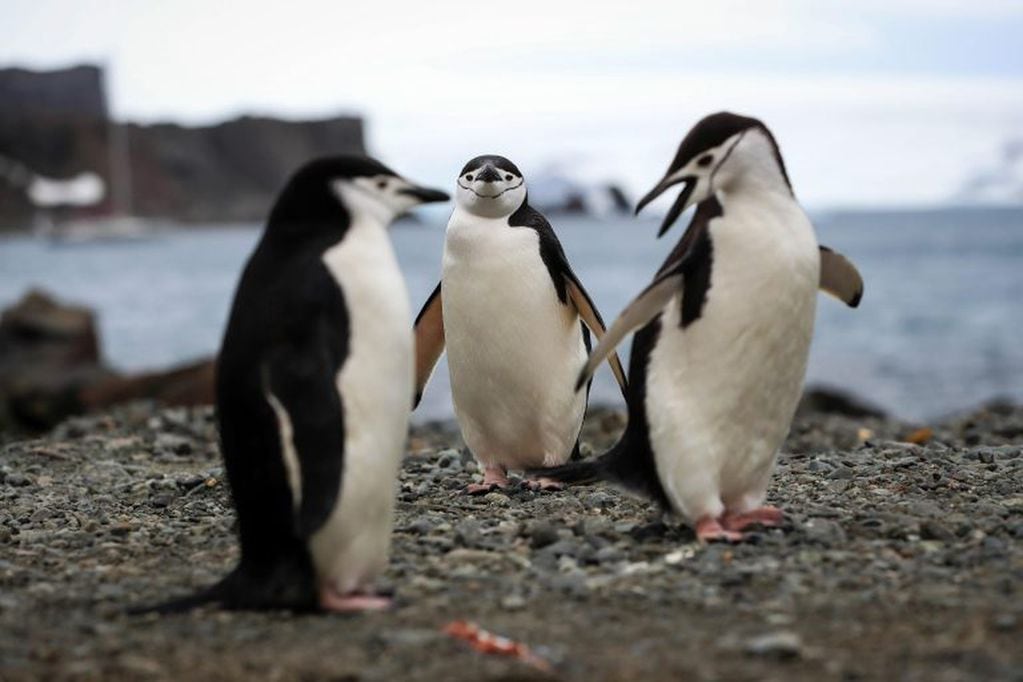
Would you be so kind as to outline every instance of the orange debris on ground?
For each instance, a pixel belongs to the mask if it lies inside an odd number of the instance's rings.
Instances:
[[[443,629],[444,633],[454,638],[464,640],[474,649],[482,654],[493,655],[510,656],[544,672],[553,672],[550,663],[537,655],[526,645],[492,633],[471,622],[458,620],[448,623]]]
[[[933,435],[933,430],[928,427],[923,427],[912,432],[905,437],[905,442],[921,445],[926,443],[932,439]]]

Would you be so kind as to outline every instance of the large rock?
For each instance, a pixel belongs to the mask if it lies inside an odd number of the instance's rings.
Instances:
[[[88,309],[59,303],[42,291],[32,290],[0,316],[0,426],[42,429],[54,424],[68,414],[81,410],[76,393],[81,387],[109,377],[112,373],[100,365],[98,336],[93,314]]]
[[[98,410],[120,403],[143,399],[155,400],[166,405],[200,405],[213,403],[214,362],[205,360],[168,370],[134,375],[120,375],[102,364],[98,334],[93,313],[86,308],[60,303],[44,292],[33,290],[0,316],[0,430],[37,431],[48,429],[70,415]]]

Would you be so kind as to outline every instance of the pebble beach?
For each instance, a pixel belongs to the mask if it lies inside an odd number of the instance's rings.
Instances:
[[[220,459],[212,409],[163,409],[140,403],[65,422],[46,436],[0,444],[0,680],[194,679],[231,680],[512,680],[760,679],[775,680],[1021,680],[1023,672],[1023,408],[997,404],[923,427],[890,419],[813,413],[798,416],[784,450],[767,500],[787,512],[783,528],[755,530],[745,543],[699,545],[688,527],[651,505],[604,485],[537,493],[518,487],[473,498],[460,492],[479,475],[451,421],[414,428],[400,479],[391,565],[380,586],[396,596],[392,611],[354,616],[226,612],[205,608],[177,616],[128,616],[127,608],[188,593],[214,582],[231,568],[237,556],[233,513]],[[528,646],[534,659],[481,653],[443,629],[461,620]],[[607,449],[624,426],[623,414],[594,408],[582,433],[584,455]]]

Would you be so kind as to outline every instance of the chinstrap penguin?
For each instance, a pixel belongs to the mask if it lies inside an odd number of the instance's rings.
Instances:
[[[231,574],[205,592],[156,608],[163,611],[180,610],[211,601],[226,608],[352,611],[386,607],[387,599],[373,595],[373,579],[385,569],[389,550],[397,470],[404,451],[414,374],[413,340],[408,328],[410,309],[406,289],[386,229],[394,218],[417,204],[448,200],[446,193],[415,186],[375,160],[349,155],[314,160],[294,174],[273,205],[264,233],[241,275],[217,363],[216,402],[222,452],[238,518],[241,559]]]
[[[663,221],[658,237],[664,234],[688,207],[697,205],[691,224],[648,286],[620,315],[590,356],[577,381],[580,388],[600,361],[631,331],[636,328],[629,368],[628,427],[619,442],[600,458],[538,473],[571,483],[608,479],[658,502],[693,523],[699,540],[740,540],[749,524],[777,525],[784,519],[780,510],[764,505],[768,483],[801,394],[814,323],[818,287],[857,307],[863,293],[862,280],[850,261],[817,243],[814,229],[795,197],[778,147],[768,128],[757,119],[720,112],[702,119],[684,138],[664,178],[638,203],[637,212],[673,185],[684,185]]]
[[[458,176],[454,211],[447,226],[441,280],[415,320],[417,404],[436,363],[446,346],[454,411],[467,446],[484,469],[483,483],[470,485],[467,492],[477,494],[508,485],[507,470],[554,466],[566,462],[576,451],[588,394],[574,391],[575,377],[589,350],[591,330],[599,339],[605,333],[602,318],[569,264],[560,243],[548,221],[528,204],[526,183],[520,170],[504,156],[486,155],[469,160]],[[626,378],[616,354],[608,360],[624,394]],[[560,486],[541,478],[526,481],[531,488]]]

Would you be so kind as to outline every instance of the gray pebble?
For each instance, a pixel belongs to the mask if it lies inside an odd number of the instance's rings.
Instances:
[[[833,520],[818,518],[812,518],[806,522],[802,529],[808,541],[820,544],[829,545],[838,544],[846,542],[846,533],[840,524]]]
[[[6,484],[13,487],[25,487],[32,484],[32,480],[27,476],[20,474],[8,474],[5,479]]]
[[[802,640],[798,634],[790,631],[779,631],[750,638],[743,643],[743,651],[748,655],[775,658],[780,660],[793,659],[800,657],[803,651]]]
[[[558,541],[559,537],[557,530],[548,521],[537,521],[529,525],[526,531],[530,540],[530,546],[535,549],[543,548]]]
[[[856,476],[856,470],[848,466],[842,466],[834,469],[827,475],[834,480],[842,480],[851,479]]]

